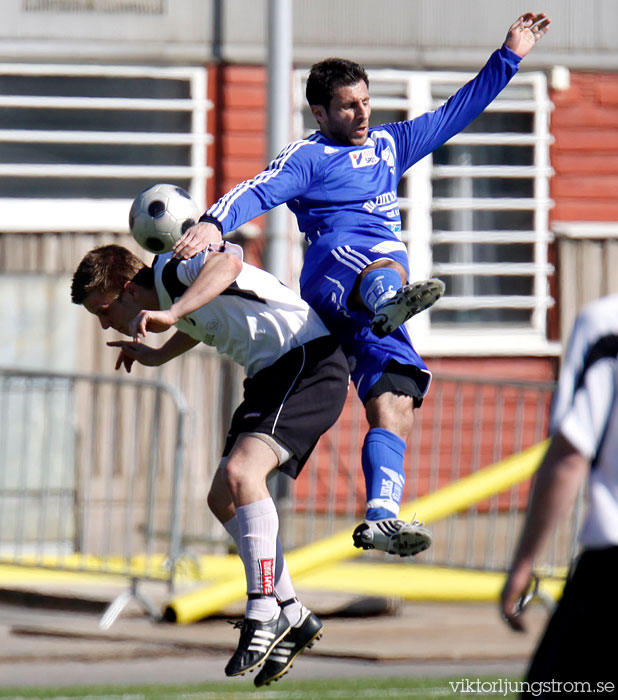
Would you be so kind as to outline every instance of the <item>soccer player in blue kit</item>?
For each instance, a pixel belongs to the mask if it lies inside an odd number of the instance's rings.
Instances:
[[[365,519],[353,532],[353,542],[357,548],[376,549],[403,556],[413,555],[431,546],[431,534],[417,521],[406,523],[398,518],[405,480],[404,453],[413,422],[413,413],[429,389],[431,373],[414,349],[403,322],[432,305],[445,291],[441,280],[408,283],[408,252],[400,237],[401,221],[397,198],[397,185],[406,170],[466,127],[496,97],[517,71],[519,63],[547,31],[550,21],[544,13],[527,12],[510,26],[503,46],[494,52],[480,72],[439,108],[409,121],[370,127],[369,79],[362,65],[332,57],[312,66],[307,82],[306,97],[320,129],[307,138],[289,144],[263,172],[233,188],[207,210],[198,223],[184,234],[174,248],[174,256],[185,259],[204,249],[207,244],[284,202],[295,215],[308,244],[300,280],[301,295],[318,313],[328,328],[337,337],[347,358],[353,382],[364,405],[369,426],[361,454],[367,500]]]

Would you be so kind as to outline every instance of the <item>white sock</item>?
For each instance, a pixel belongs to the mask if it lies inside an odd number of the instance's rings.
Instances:
[[[275,594],[281,603],[287,603],[280,608],[287,618],[291,625],[294,625],[301,615],[302,611],[302,605],[296,596],[296,594],[283,553],[280,538],[277,536],[277,541],[275,579]]]
[[[249,598],[246,610],[246,617],[263,621],[270,620],[278,614],[278,608],[274,586],[279,520],[275,505],[271,497],[243,506],[237,507],[236,512],[239,531],[239,552],[244,565],[247,582],[247,593],[261,596],[257,598]]]
[[[283,553],[282,547],[279,536],[277,536],[276,547],[276,557],[274,591],[277,599],[282,602],[293,601],[282,607],[282,610],[292,625],[297,624],[299,620],[304,622],[303,613],[303,607],[297,597]],[[240,554],[240,532],[237,515],[222,524],[235,543]]]
[[[238,552],[240,549],[240,533],[238,523],[238,519],[235,514],[233,517],[222,524],[225,529],[232,538],[236,545]]]
[[[282,611],[285,615],[288,621],[292,627],[298,627],[303,623],[310,611],[302,605],[302,603],[295,597],[290,603],[282,606]]]

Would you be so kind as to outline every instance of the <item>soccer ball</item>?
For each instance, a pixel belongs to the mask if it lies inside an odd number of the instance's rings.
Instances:
[[[152,253],[159,254],[169,252],[175,243],[187,229],[196,224],[199,219],[201,212],[186,190],[178,186],[167,184],[157,184],[141,192],[134,200],[130,209],[129,220],[130,231],[136,241],[144,248]]]

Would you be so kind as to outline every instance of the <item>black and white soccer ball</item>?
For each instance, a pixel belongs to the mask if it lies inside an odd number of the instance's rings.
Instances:
[[[144,248],[152,253],[159,254],[169,252],[175,243],[187,229],[197,223],[201,214],[200,210],[187,191],[178,186],[170,184],[157,184],[141,192],[134,200],[130,209],[129,220],[130,231],[136,241]]]

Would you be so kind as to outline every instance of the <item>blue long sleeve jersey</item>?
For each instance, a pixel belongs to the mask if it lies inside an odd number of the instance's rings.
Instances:
[[[319,132],[289,144],[267,168],[255,177],[239,184],[208,209],[203,218],[217,219],[224,234],[285,202],[296,217],[300,230],[310,244],[326,236],[332,239],[332,248],[346,243],[353,245],[355,234],[374,238],[378,241],[399,240],[401,221],[396,188],[405,171],[463,129],[486,108],[516,73],[521,58],[505,46],[494,52],[479,73],[437,109],[409,121],[390,123],[371,128],[366,142],[361,146],[347,146],[331,141]],[[328,241],[321,240],[320,249],[328,248]],[[309,264],[311,245],[304,266]]]

